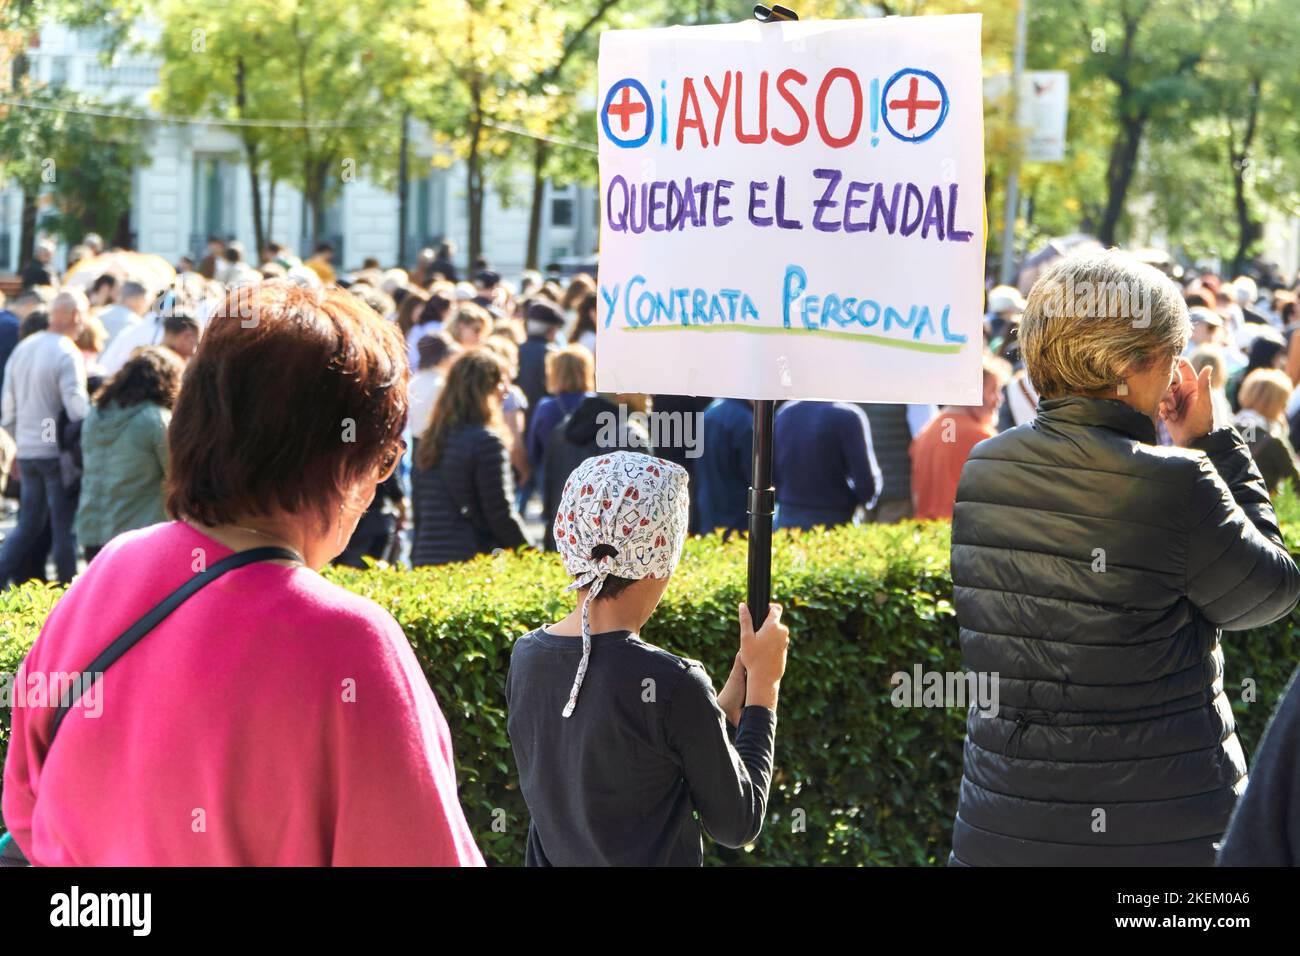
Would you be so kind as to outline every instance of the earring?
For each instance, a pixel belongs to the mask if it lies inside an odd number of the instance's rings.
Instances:
[[[1126,396],[1130,393],[1126,382],[1121,382],[1117,387],[1116,391],[1118,396]]]

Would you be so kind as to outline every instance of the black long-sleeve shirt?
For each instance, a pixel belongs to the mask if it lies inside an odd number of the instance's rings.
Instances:
[[[645,643],[626,630],[594,634],[589,665],[573,715],[562,717],[581,655],[581,637],[555,635],[541,628],[521,637],[514,646],[507,684],[508,730],[530,816],[526,861],[528,865],[701,865],[703,853],[700,826],[718,843],[737,848],[751,842],[761,829],[769,792],[776,723],[775,712],[760,706],[744,707],[733,743],[711,682],[702,666]]]

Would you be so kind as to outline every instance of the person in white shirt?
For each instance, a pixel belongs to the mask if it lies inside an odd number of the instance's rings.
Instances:
[[[1229,375],[1242,368],[1247,364],[1247,356],[1236,345],[1227,328],[1224,317],[1214,310],[1204,306],[1194,305],[1189,308],[1189,315],[1192,325],[1192,332],[1182,357],[1189,358],[1201,345],[1220,349]]]
[[[409,331],[407,337],[409,361],[412,367],[419,368],[419,360],[418,342],[426,336],[443,331],[443,323],[449,316],[453,303],[449,297],[439,292],[433,292],[419,313],[416,322]]]
[[[413,445],[429,426],[434,406],[443,384],[446,370],[463,351],[461,347],[445,333],[439,332],[422,337],[418,343],[418,370],[411,376],[408,387],[409,393],[409,406],[407,436],[408,444]]]
[[[149,309],[150,299],[149,290],[139,282],[128,281],[123,284],[117,303],[109,306],[97,315],[108,336],[106,347],[110,346],[119,333],[131,326],[138,324]]]
[[[122,329],[113,339],[100,357],[100,365],[107,377],[117,373],[127,362],[136,348],[144,346],[161,344],[164,332],[164,314],[156,309],[148,312],[141,320]]]
[[[106,375],[116,374],[127,362],[137,347],[164,344],[165,321],[171,315],[186,315],[195,317],[202,329],[213,314],[223,308],[239,309],[243,300],[236,298],[232,300],[217,287],[195,275],[177,278],[175,283],[160,295],[141,321],[124,329],[102,353],[99,362]]]
[[[82,420],[88,413],[89,403],[83,358],[74,341],[81,332],[89,303],[79,290],[64,290],[51,301],[48,328],[22,339],[8,360],[0,402],[0,426],[15,439],[21,482],[20,510],[17,526],[0,547],[0,587],[6,587],[42,532],[47,520],[51,523],[54,555],[60,583],[69,583],[76,571],[76,546],[73,527],[77,505],[70,490],[64,485],[57,431],[61,411],[71,423]]]

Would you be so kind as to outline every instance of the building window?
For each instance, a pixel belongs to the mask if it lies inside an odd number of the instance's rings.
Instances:
[[[223,177],[222,163],[218,157],[200,156],[195,159],[194,218],[196,231],[208,236],[224,236],[225,229]]]
[[[573,200],[568,197],[554,197],[551,203],[551,225],[555,227],[572,227],[574,218],[574,207]]]
[[[102,52],[110,43],[110,33],[108,29],[103,27],[88,27],[74,31],[74,36],[77,49],[81,51],[97,53]]]

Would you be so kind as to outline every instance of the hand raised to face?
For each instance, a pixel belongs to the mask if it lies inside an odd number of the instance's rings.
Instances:
[[[1180,358],[1175,366],[1173,380],[1160,405],[1160,417],[1165,423],[1176,445],[1184,446],[1208,433],[1213,427],[1213,407],[1211,386],[1212,366],[1206,366],[1198,376],[1191,364],[1184,358]]]

